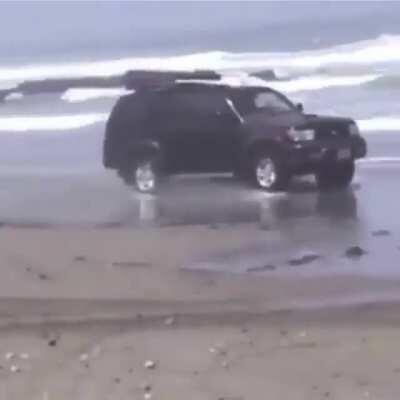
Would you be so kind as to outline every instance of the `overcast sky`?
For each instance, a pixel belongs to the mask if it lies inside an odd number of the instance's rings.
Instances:
[[[202,50],[210,37],[209,47],[226,46],[231,32],[242,32],[243,37],[268,29],[285,21],[289,21],[308,29],[314,25],[322,32],[326,26],[343,21],[343,25],[354,26],[353,22],[362,19],[369,20],[364,27],[360,26],[360,34],[368,28],[372,34],[398,29],[400,20],[400,3],[370,2],[282,2],[276,3],[240,2],[84,2],[48,1],[44,2],[0,1],[0,60],[15,55],[34,53],[40,51],[67,53],[78,49],[96,49],[100,52],[113,47],[123,49],[144,52],[153,46],[160,48],[173,44],[177,48],[184,43],[196,49]],[[266,37],[264,42],[273,47],[274,38]]]

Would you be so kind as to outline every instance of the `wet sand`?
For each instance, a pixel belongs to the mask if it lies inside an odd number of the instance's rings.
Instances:
[[[400,163],[361,163],[354,183],[350,190],[325,194],[319,193],[311,179],[295,180],[287,194],[265,194],[247,187],[227,176],[209,177],[178,177],[171,180],[157,197],[138,195],[129,190],[111,174],[97,172],[1,170],[0,237],[0,399],[24,400],[79,399],[83,400],[145,398],[144,386],[150,385],[152,398],[255,399],[262,395],[277,399],[371,398],[396,399],[399,391],[397,341],[399,330],[400,270],[398,266],[400,229],[397,213],[398,192],[395,187]],[[351,246],[359,246],[366,252],[357,258],[345,254]],[[148,359],[156,361],[156,368],[148,370],[142,365]]]
[[[303,275],[320,275],[355,274],[382,279],[397,279],[399,272],[396,261],[399,251],[400,222],[397,217],[397,205],[399,198],[396,181],[400,168],[400,163],[360,163],[354,184],[349,190],[330,193],[319,193],[311,179],[295,180],[288,193],[268,194],[255,190],[228,176],[176,177],[166,182],[159,196],[140,195],[128,189],[111,173],[88,171],[84,174],[58,171],[2,171],[0,218],[4,231],[13,228],[23,235],[24,229],[53,229],[67,236],[66,230],[75,230],[79,236],[93,231],[94,238],[106,229],[111,239],[121,232],[134,235],[136,241],[146,243],[155,236],[161,244],[166,240],[163,236],[167,228],[179,235],[193,234],[194,243],[185,245],[194,248],[196,257],[185,260],[184,268],[213,270],[240,273],[250,270],[262,273],[260,264],[274,265],[274,274]],[[316,259],[305,268],[288,268],[288,261],[308,253],[317,254]],[[360,246],[368,253],[356,262],[343,256],[350,246]],[[208,249],[208,235],[226,238],[228,246]],[[205,234],[200,246],[196,239],[198,229]],[[229,235],[235,235],[240,239],[229,247]],[[179,243],[171,253],[179,253]],[[247,231],[253,232],[249,238]],[[109,231],[115,228],[116,234]]]

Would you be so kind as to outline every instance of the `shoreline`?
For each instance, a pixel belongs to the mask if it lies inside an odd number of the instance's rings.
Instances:
[[[79,309],[86,304],[103,304],[110,308],[115,304],[128,304],[140,312],[140,304],[149,305],[156,311],[158,306],[167,313],[185,313],[185,303],[197,307],[212,308],[220,304],[230,312],[230,306],[244,310],[249,305],[263,312],[271,310],[355,305],[361,303],[400,301],[400,275],[394,270],[387,274],[375,269],[376,261],[389,251],[395,242],[395,238],[370,238],[368,253],[355,260],[344,257],[346,236],[335,243],[326,243],[321,231],[317,230],[317,236],[322,236],[322,241],[315,243],[316,260],[302,262],[301,253],[306,246],[297,240],[310,225],[293,229],[289,238],[274,230],[263,230],[256,224],[236,224],[217,228],[209,225],[131,228],[81,229],[14,228],[2,227],[0,231],[0,292],[3,303],[0,307],[0,315],[7,312],[8,299],[15,299],[16,305],[24,299],[39,307],[49,300],[49,308],[44,314],[50,312],[56,303],[65,303],[61,310],[53,309],[52,314],[60,313],[76,300]],[[295,266],[290,264],[291,257],[300,257]],[[25,307],[11,306],[22,311],[31,307],[27,303]],[[93,306],[93,312],[102,313]]]
[[[262,307],[256,303],[242,303],[234,304],[230,301],[216,302],[197,302],[189,305],[185,302],[154,303],[146,301],[96,300],[91,301],[67,299],[2,299],[2,303],[6,303],[9,308],[29,310],[29,316],[19,313],[13,318],[10,314],[4,317],[4,311],[0,310],[0,333],[12,331],[27,333],[39,332],[45,329],[51,330],[76,331],[96,328],[119,331],[122,327],[132,332],[147,330],[162,330],[175,328],[184,329],[219,327],[218,328],[247,325],[256,326],[260,325],[272,327],[284,324],[293,325],[305,324],[309,326],[330,327],[346,327],[363,326],[372,327],[381,326],[400,327],[400,300],[388,302],[382,301],[353,304],[308,307],[274,308]],[[64,311],[73,307],[84,308],[74,315]],[[42,303],[50,301],[54,304],[49,307]],[[169,318],[173,319],[173,323],[168,323]]]

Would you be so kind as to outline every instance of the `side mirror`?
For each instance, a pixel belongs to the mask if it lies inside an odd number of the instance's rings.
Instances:
[[[301,112],[305,111],[304,110],[304,107],[302,103],[297,103],[296,105],[296,109]]]

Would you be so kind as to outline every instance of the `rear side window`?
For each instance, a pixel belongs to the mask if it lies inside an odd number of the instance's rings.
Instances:
[[[226,104],[223,96],[217,94],[197,93],[189,94],[181,94],[181,100],[183,104],[187,111],[191,111],[196,113],[205,114],[213,114],[218,111],[220,111],[224,108],[226,108]]]
[[[179,93],[172,93],[162,96],[158,109],[160,112],[185,114],[194,115],[214,115],[217,111],[222,111],[227,108],[227,105],[224,96],[216,93],[197,93],[181,92]]]

